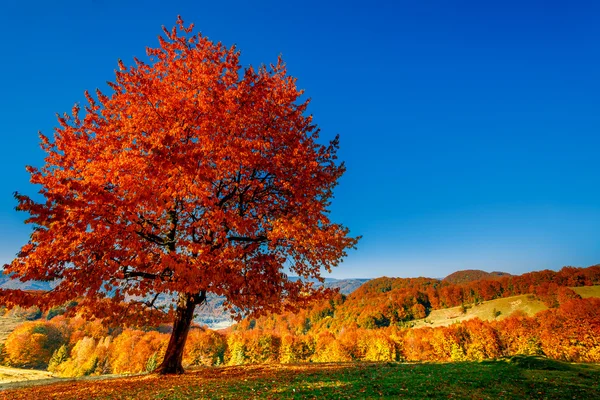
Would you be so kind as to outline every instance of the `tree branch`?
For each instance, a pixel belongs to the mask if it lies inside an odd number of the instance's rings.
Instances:
[[[140,277],[144,279],[148,279],[153,280],[163,276],[161,275],[144,272],[134,271],[125,271],[124,274],[125,278],[133,278]]]
[[[230,236],[227,238],[229,241],[250,242],[267,242],[268,240],[266,236],[262,235],[261,235],[254,238],[250,237],[238,236]]]
[[[194,295],[192,295],[190,300],[196,305],[202,304],[206,299],[206,290],[201,290],[200,292]]]
[[[138,236],[142,237],[143,239],[147,240],[152,243],[162,246],[163,246],[167,245],[167,241],[159,236],[151,233],[144,233],[143,231],[139,230],[134,232],[139,235]]]

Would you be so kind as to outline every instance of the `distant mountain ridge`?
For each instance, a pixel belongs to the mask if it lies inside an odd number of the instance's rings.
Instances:
[[[198,307],[195,322],[207,326],[212,329],[222,329],[232,325],[235,322],[223,306],[225,297],[208,294],[205,303]],[[12,278],[0,270],[0,289],[8,289],[31,290],[48,291],[55,288],[56,282],[34,281],[23,282]],[[315,280],[315,286],[319,287],[322,285],[327,288],[339,288],[341,294],[347,295],[351,293],[370,279],[342,279],[326,278],[323,284]],[[298,278],[292,276],[291,280],[298,279]]]
[[[235,323],[228,312],[223,308],[224,297],[209,294],[205,303],[198,308],[198,315],[194,321],[211,329],[221,329],[229,327]],[[325,288],[339,289],[341,294],[348,295],[370,279],[343,279],[325,278],[325,281],[322,285],[319,281],[314,282],[316,287],[324,286]],[[297,277],[292,277],[292,281],[295,278]]]
[[[459,284],[471,282],[479,280],[491,280],[509,276],[513,276],[509,273],[497,271],[488,272],[481,270],[473,270],[469,269],[467,270],[462,270],[454,272],[442,279],[443,281],[454,284]]]
[[[56,282],[42,281],[31,281],[23,282],[17,279],[13,279],[7,274],[0,270],[0,289],[8,289],[31,290],[48,291],[52,289],[56,286]]]

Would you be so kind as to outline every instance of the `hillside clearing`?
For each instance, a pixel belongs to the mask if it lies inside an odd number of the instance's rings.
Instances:
[[[24,369],[13,368],[4,366],[0,366],[0,385],[13,382],[30,381],[37,381],[52,378],[52,374],[47,371],[43,371]]]
[[[531,294],[496,299],[483,302],[477,305],[467,305],[465,311],[461,306],[437,310],[433,310],[426,318],[414,321],[413,327],[418,328],[427,326],[432,327],[448,326],[455,323],[477,318],[484,320],[502,319],[509,316],[514,312],[518,310],[523,312],[528,315],[532,316],[541,311],[547,309],[546,305]]]
[[[600,297],[600,285],[597,285],[593,286],[587,286],[575,287],[571,287],[571,289],[581,296],[583,298],[596,297]]]
[[[434,398],[487,399],[520,398],[569,399],[600,398],[600,369],[599,365],[568,364],[540,358],[520,356],[498,361],[433,364],[366,363],[344,363],[277,365],[258,365],[242,367],[218,367],[197,369],[178,376],[161,376],[149,375],[98,381],[72,381],[0,392],[0,397],[7,399],[57,398],[66,399],[234,399],[242,398],[299,399],[317,398],[321,399],[396,398]]]
[[[522,295],[496,299],[483,302],[477,305],[467,305],[466,313],[461,306],[443,309],[433,310],[426,318],[414,321],[412,327],[417,328],[428,326],[431,327],[448,326],[455,323],[477,318],[485,321],[498,320],[505,318],[517,310],[521,311],[529,316],[533,315],[548,308],[542,301],[538,300],[531,293]],[[583,298],[596,297],[600,297],[600,285],[592,286],[570,287]]]
[[[25,320],[18,318],[4,316],[0,318],[0,343],[3,343],[12,331],[18,326],[24,322]]]

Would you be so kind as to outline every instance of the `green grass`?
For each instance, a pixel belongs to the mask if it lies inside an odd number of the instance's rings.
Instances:
[[[518,356],[495,361],[433,364],[367,363],[350,363],[275,365],[203,368],[178,376],[162,377],[151,375],[105,380],[64,382],[47,385],[0,392],[0,398],[15,399],[48,398],[73,399],[261,399],[365,399],[373,398],[442,399],[583,399],[600,398],[600,366],[593,364],[569,364],[536,357]]]
[[[571,287],[571,289],[575,291],[577,293],[583,298],[596,297],[600,297],[600,285],[595,286],[594,286]]]

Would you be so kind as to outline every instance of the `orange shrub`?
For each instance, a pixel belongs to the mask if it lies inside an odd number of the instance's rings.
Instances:
[[[333,334],[329,332],[321,332],[316,338],[315,347],[315,351],[310,360],[314,362],[338,362],[351,361],[352,359],[349,351],[342,344],[339,340],[337,340]]]
[[[66,342],[66,339],[58,328],[49,322],[27,322],[16,328],[8,337],[5,343],[6,361],[13,366],[28,368],[45,368],[54,352],[62,345]]]
[[[193,366],[202,365],[209,366],[220,365],[224,363],[224,359],[227,346],[226,340],[224,336],[212,330],[194,329],[190,330],[184,351],[183,360],[184,366]]]
[[[139,373],[147,370],[149,360],[156,354],[155,358],[161,358],[166,348],[168,338],[168,334],[162,334],[155,331],[145,332],[139,330],[125,329],[122,333],[113,340],[109,349],[109,360],[112,373]]]
[[[314,353],[314,342],[311,336],[307,335],[296,335],[286,334],[281,338],[280,357],[280,363],[292,363],[308,361]]]

